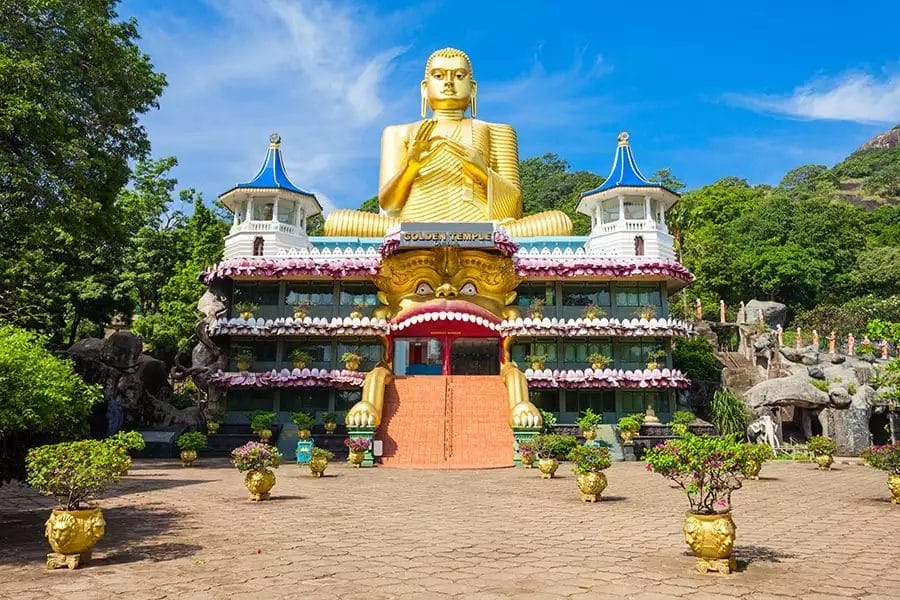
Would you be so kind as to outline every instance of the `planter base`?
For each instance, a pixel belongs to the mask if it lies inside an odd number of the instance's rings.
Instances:
[[[696,557],[696,570],[701,573],[706,573],[710,571],[715,571],[724,574],[729,574],[736,570],[736,562],[734,557],[716,559]]]
[[[92,553],[90,549],[79,554],[64,554],[52,552],[47,554],[47,561],[46,565],[49,570],[68,567],[71,570],[79,567],[83,563],[90,561]]]
[[[584,502],[596,502],[600,501],[600,494],[591,494],[581,493],[581,500]]]

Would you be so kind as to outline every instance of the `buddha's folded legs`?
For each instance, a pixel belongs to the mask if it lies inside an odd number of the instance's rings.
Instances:
[[[528,216],[503,225],[509,236],[513,238],[541,236],[567,236],[572,235],[573,227],[570,218],[561,211],[549,211]]]
[[[387,229],[400,222],[397,218],[366,212],[342,209],[332,211],[326,219],[324,227],[324,234],[329,237],[344,236],[373,237],[383,237]]]

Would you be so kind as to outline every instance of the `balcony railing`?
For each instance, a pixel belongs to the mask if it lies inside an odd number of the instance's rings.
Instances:
[[[230,233],[232,234],[240,232],[278,232],[297,235],[299,230],[293,225],[276,221],[260,221],[250,220],[231,226]]]

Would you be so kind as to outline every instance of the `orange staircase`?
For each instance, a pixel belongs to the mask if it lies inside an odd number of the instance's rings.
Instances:
[[[499,377],[495,376],[416,376],[396,377],[385,391],[382,423],[375,437],[383,441],[382,466],[402,468],[463,469],[492,468],[513,466],[513,435],[508,423],[508,404],[505,387]]]

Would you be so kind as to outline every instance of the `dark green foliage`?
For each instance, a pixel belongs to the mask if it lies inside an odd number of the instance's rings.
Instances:
[[[866,330],[869,322],[876,319],[880,319],[890,322],[900,322],[900,295],[895,295],[882,298],[870,295],[855,298],[841,305],[822,304],[811,310],[798,314],[794,323],[806,331],[817,330],[821,335],[826,336],[833,330],[839,338],[845,338],[848,333],[853,333],[857,335]]]
[[[593,472],[600,472],[608,468],[611,464],[609,448],[601,446],[594,446],[578,445],[571,449],[567,456],[568,460],[573,461],[573,470],[577,473],[581,474]]]
[[[534,450],[539,458],[555,458],[559,460],[565,459],[577,444],[576,436],[556,434],[543,434],[533,438]]]
[[[200,432],[185,432],[179,436],[176,443],[179,449],[183,451],[198,451],[207,447],[207,436]]]
[[[309,414],[304,412],[293,412],[291,418],[291,422],[301,430],[307,430],[312,428],[315,423],[315,418]]]
[[[377,195],[366,200],[360,205],[359,210],[363,212],[379,213],[380,210],[378,202],[378,198]]]
[[[700,381],[719,381],[721,376],[721,366],[715,357],[714,348],[705,338],[697,337],[693,338],[680,338],[676,340],[672,354],[673,366],[686,374],[690,379]]]
[[[57,357],[45,349],[45,338],[10,325],[0,324],[0,484],[15,478],[20,480],[24,477],[25,455],[29,448],[50,442],[77,439],[87,433],[87,421],[92,406],[103,397],[99,386],[89,386],[74,372],[72,362]]]
[[[729,390],[718,390],[714,394],[709,406],[710,418],[722,436],[732,435],[743,436],[749,423],[750,413],[745,403],[737,396]]]
[[[551,434],[557,421],[556,415],[552,412],[539,409],[542,419],[542,423],[541,434]]]
[[[887,149],[869,149],[856,152],[852,154],[832,169],[833,174],[840,179],[857,179],[867,177],[893,165],[900,163],[900,147]]]
[[[824,436],[812,436],[807,442],[807,448],[810,453],[815,456],[832,455],[836,452],[837,446],[835,442],[829,438]]]
[[[524,216],[550,210],[559,210],[565,212],[573,222],[575,235],[586,235],[590,229],[590,221],[587,216],[574,212],[581,193],[597,187],[605,180],[601,177],[586,171],[572,172],[568,163],[557,155],[548,153],[542,156],[530,158],[520,161],[519,168]]]
[[[251,429],[255,432],[270,429],[276,417],[276,413],[270,411],[266,411],[256,410],[258,411],[253,411],[249,414],[249,418]]]
[[[63,510],[76,510],[81,508],[81,503],[104,492],[110,484],[118,482],[130,465],[130,460],[124,446],[97,440],[86,440],[37,447],[29,451],[27,459],[27,483],[45,495],[54,496]]]
[[[146,443],[142,435],[136,431],[120,431],[104,440],[108,443],[116,444],[125,448],[130,451],[140,451],[145,449]]]

